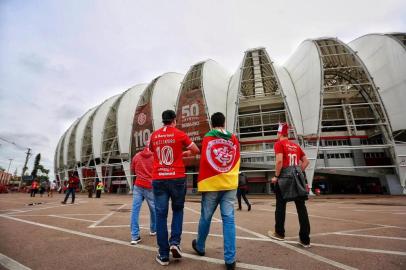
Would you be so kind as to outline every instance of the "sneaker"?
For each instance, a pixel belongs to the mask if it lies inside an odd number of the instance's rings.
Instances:
[[[66,204],[66,202],[64,201],[62,201],[61,204]]]
[[[171,245],[170,248],[170,250],[174,259],[178,259],[182,258],[182,252],[179,245]]]
[[[232,263],[225,263],[226,269],[229,270],[234,270],[236,267],[236,262],[235,261]]]
[[[268,236],[273,239],[280,241],[284,241],[284,236],[282,236],[278,234],[277,233],[272,231],[268,231]]]
[[[200,256],[204,256],[205,254],[205,252],[202,252],[197,249],[197,241],[195,238],[192,242],[192,247],[196,253]]]
[[[130,244],[133,245],[135,245],[139,243],[140,241],[141,243],[141,239],[139,236],[138,238],[131,240]]]
[[[151,236],[156,236],[157,233],[155,232],[150,231],[149,234]]]
[[[160,265],[165,266],[169,265],[169,258],[163,258],[158,254],[157,253],[156,260]]]
[[[300,241],[298,242],[299,244],[300,245],[305,248],[310,248],[311,246],[311,244],[310,243],[306,244],[304,242]]]

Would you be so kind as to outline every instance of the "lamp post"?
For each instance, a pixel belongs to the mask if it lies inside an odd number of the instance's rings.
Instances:
[[[14,159],[9,159],[9,161],[10,161],[8,166],[7,173],[9,173],[9,171],[11,164],[13,160]]]

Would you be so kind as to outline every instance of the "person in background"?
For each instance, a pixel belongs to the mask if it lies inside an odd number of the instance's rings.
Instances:
[[[36,179],[34,179],[31,185],[31,192],[30,197],[35,197],[35,196],[38,191],[38,183]]]
[[[94,187],[93,180],[91,179],[87,179],[86,184],[86,189],[88,193],[88,198],[92,198],[93,196]]]
[[[49,186],[48,198],[49,197],[53,197],[53,192],[57,191],[56,190],[56,182],[55,180],[51,182]]]
[[[251,209],[251,205],[246,196],[248,190],[247,179],[246,174],[242,172],[239,174],[238,183],[237,195],[238,205],[238,210],[241,210],[242,208],[241,201],[241,197],[242,197],[247,205],[249,212]]]
[[[104,185],[102,181],[99,181],[96,187],[96,198],[101,198],[101,194],[104,189]]]
[[[131,167],[132,171],[136,177],[133,188],[133,201],[131,217],[131,227],[130,225],[131,233],[131,244],[133,245],[137,244],[141,241],[139,225],[139,215],[142,204],[145,198],[148,205],[150,213],[150,230],[149,234],[152,236],[156,236],[156,217],[155,208],[154,197],[152,189],[152,167],[154,158],[152,153],[149,148],[148,144],[143,150],[135,155],[132,160]]]
[[[79,186],[79,183],[80,181],[76,174],[77,173],[72,173],[68,181],[68,187],[64,201],[60,202],[63,204],[66,204],[70,194],[72,194],[71,203],[72,204],[74,204],[75,198],[75,194],[76,190]]]
[[[169,265],[169,252],[171,251],[173,258],[178,259],[182,258],[182,253],[180,247],[183,219],[183,213],[186,190],[186,182],[185,167],[183,161],[183,157],[199,153],[199,149],[185,133],[176,128],[176,113],[172,110],[165,110],[162,114],[163,127],[153,132],[151,136],[150,149],[154,154],[153,171],[152,176],[153,182],[152,182],[157,220],[156,228],[157,230],[157,242],[159,250],[155,260],[162,265]],[[172,213],[171,236],[168,242],[168,235],[167,220],[169,204],[169,199],[171,199]],[[185,147],[187,150],[183,151]]]
[[[236,265],[236,234],[235,229],[234,206],[236,194],[236,190],[238,186],[238,176],[240,164],[240,149],[237,137],[224,129],[225,125],[225,117],[220,111],[211,115],[211,124],[213,129],[205,135],[202,144],[202,155],[200,161],[200,167],[198,181],[198,191],[202,193],[201,208],[201,214],[199,222],[197,239],[192,241],[192,247],[198,255],[205,256],[205,243],[209,232],[212,217],[218,205],[220,205],[223,229],[224,251],[224,255],[225,265],[227,269],[235,269]]]
[[[39,189],[40,197],[43,197],[43,195],[46,190],[46,183],[47,182],[44,181],[40,182],[40,187]]]
[[[309,164],[308,160],[300,146],[293,142],[289,141],[288,136],[288,123],[281,123],[279,126],[277,135],[279,140],[274,144],[274,149],[276,156],[275,171],[275,175],[271,180],[275,187],[276,202],[275,217],[275,231],[269,231],[268,235],[272,238],[283,242],[285,235],[285,231],[284,227],[287,201],[283,199],[283,195],[278,184],[278,179],[283,171],[288,169],[293,166],[300,166],[300,169],[304,172],[306,168]],[[310,225],[307,210],[305,204],[305,198],[299,198],[294,201],[297,209],[300,227],[299,236],[300,239],[299,244],[305,248],[311,247],[310,240]]]

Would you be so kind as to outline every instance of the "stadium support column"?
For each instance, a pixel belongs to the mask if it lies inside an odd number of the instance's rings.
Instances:
[[[132,175],[130,166],[130,162],[128,161],[122,161],[122,164],[126,178],[129,188],[129,194],[132,194]]]
[[[316,166],[318,150],[318,146],[316,147],[310,147],[304,148],[305,153],[309,161],[309,165],[306,170],[306,175],[308,183],[310,189],[309,193],[310,195],[314,195],[314,193],[312,191],[312,186],[314,174]]]
[[[406,195],[406,169],[406,143],[396,143],[395,146],[395,151],[397,159],[397,171],[402,189],[403,189],[401,194]]]
[[[85,189],[84,181],[83,180],[83,176],[82,167],[78,167],[77,170],[77,171],[79,178],[82,189],[80,190],[84,191]]]
[[[100,182],[101,181],[102,181],[104,185],[103,179],[102,166],[103,165],[97,164],[96,166],[95,164],[97,176]]]

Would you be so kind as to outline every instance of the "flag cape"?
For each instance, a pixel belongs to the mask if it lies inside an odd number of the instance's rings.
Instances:
[[[201,192],[213,191],[230,190],[236,189],[238,186],[238,178],[240,163],[240,152],[238,140],[235,135],[228,132],[226,134],[216,130],[212,130],[206,134],[203,140],[202,145],[198,183],[198,191]]]

